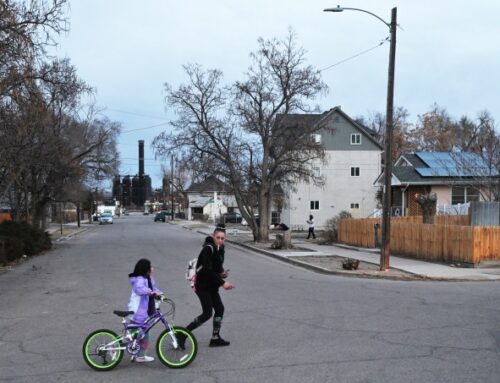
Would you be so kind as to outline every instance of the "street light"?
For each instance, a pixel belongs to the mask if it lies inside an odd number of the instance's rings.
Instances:
[[[392,165],[392,151],[393,129],[393,108],[394,86],[395,53],[396,45],[397,11],[396,7],[392,8],[391,17],[391,22],[388,23],[378,16],[368,11],[357,8],[340,7],[339,5],[335,8],[328,8],[323,10],[326,12],[341,12],[345,10],[350,10],[363,12],[373,16],[384,23],[390,29],[390,45],[388,75],[386,115],[386,124],[385,143],[384,147],[385,153],[384,186],[384,190],[382,224],[382,242],[380,258],[380,270],[385,271],[389,270],[390,246],[390,232],[391,210],[391,187]]]

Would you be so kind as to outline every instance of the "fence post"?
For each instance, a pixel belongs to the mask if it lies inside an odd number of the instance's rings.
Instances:
[[[379,223],[375,223],[374,226],[375,245],[375,247],[380,248],[381,244],[379,240],[379,238],[378,233],[380,228],[380,224]]]

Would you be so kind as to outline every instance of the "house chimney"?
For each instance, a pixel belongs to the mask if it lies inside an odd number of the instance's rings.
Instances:
[[[144,140],[139,140],[139,177],[143,177],[144,175]]]

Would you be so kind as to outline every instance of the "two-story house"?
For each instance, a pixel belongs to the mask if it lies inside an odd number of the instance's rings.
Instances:
[[[313,137],[324,146],[326,153],[326,160],[324,164],[318,163],[311,163],[311,172],[324,178],[324,186],[317,186],[312,183],[298,182],[294,190],[286,191],[286,202],[281,215],[281,220],[293,229],[299,227],[306,227],[306,221],[310,214],[314,216],[316,227],[324,227],[327,221],[337,215],[342,211],[348,211],[355,217],[367,217],[374,213],[377,207],[376,194],[379,187],[373,184],[380,172],[382,147],[376,140],[373,132],[355,121],[338,106],[322,114],[299,114],[287,115],[287,120],[295,123],[300,120],[301,124],[314,124],[322,127]]]

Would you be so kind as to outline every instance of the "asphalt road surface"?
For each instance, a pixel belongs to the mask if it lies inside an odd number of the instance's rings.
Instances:
[[[86,232],[61,242],[52,251],[32,259],[0,275],[0,382],[323,382],[427,382],[491,382],[500,383],[500,291],[498,282],[410,282],[348,278],[318,274],[230,245],[226,249],[226,267],[231,269],[228,280],[237,286],[234,290],[221,292],[226,309],[221,335],[232,342],[228,348],[208,348],[211,331],[211,322],[194,331],[200,345],[197,359],[185,369],[171,371],[157,360],[149,364],[134,364],[126,356],[117,368],[109,372],[95,372],[84,363],[81,353],[83,339],[94,329],[105,328],[120,331],[120,319],[112,314],[113,309],[125,309],[130,291],[127,275],[140,257],[151,258],[157,284],[176,304],[175,324],[184,326],[200,313],[199,303],[184,277],[187,261],[197,255],[203,242],[203,235],[177,226],[154,221],[152,216],[131,215],[117,219],[113,225],[102,226],[94,225]],[[154,347],[159,329],[151,336],[150,355],[155,356]]]

